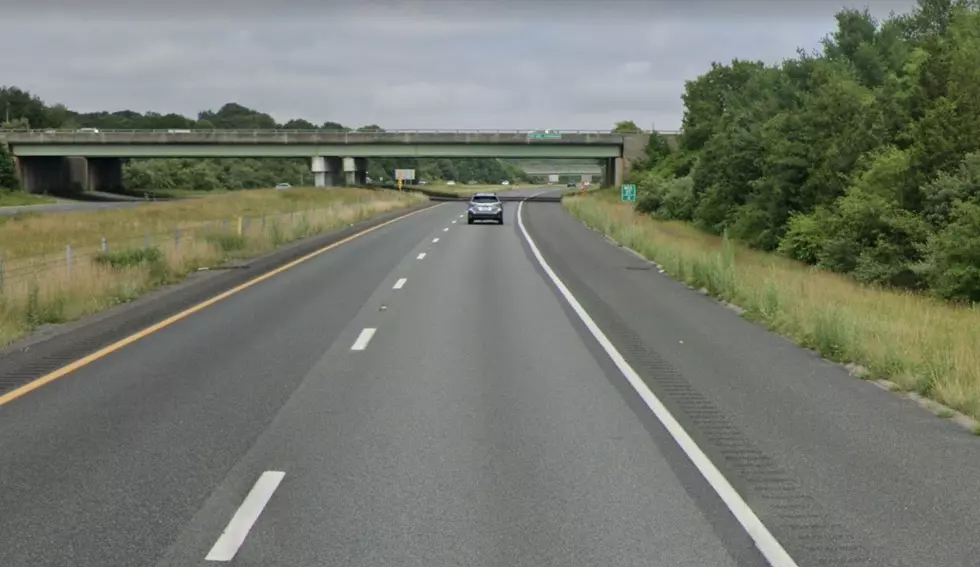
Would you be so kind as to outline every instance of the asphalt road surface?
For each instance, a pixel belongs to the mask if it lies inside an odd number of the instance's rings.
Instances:
[[[552,203],[507,203],[505,225],[465,225],[463,203],[442,204],[362,236],[185,318],[0,408],[0,566],[19,566],[444,566],[767,566],[747,532],[744,510],[736,516],[710,482],[619,369],[629,363],[798,565],[969,566],[980,556],[980,484],[974,479],[980,448],[975,437],[767,333],[584,228]],[[518,209],[537,250],[624,359],[614,361],[540,265],[517,220]]]

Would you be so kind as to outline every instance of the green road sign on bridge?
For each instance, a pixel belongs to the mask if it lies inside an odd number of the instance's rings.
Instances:
[[[623,184],[621,188],[621,195],[622,201],[636,201],[636,188],[635,184]]]
[[[557,131],[553,130],[545,130],[543,131],[531,131],[527,133],[528,139],[561,139],[562,137],[561,133]]]

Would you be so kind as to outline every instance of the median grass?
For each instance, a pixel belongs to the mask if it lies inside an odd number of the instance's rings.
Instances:
[[[217,268],[232,260],[251,257],[296,240],[332,230],[394,210],[406,208],[426,201],[424,196],[393,191],[354,189],[294,189],[286,191],[260,190],[236,192],[184,201],[149,203],[138,208],[68,213],[23,213],[0,217],[0,257],[2,264],[0,290],[0,346],[27,335],[42,325],[67,322],[133,299],[161,285],[173,283],[202,268]]]
[[[631,205],[620,202],[619,191],[603,191],[595,194],[565,198],[564,207],[587,225],[661,265],[673,277],[745,309],[744,315],[832,360],[860,365],[866,369],[865,377],[889,379],[908,391],[914,391],[980,420],[980,308],[956,306],[916,294],[878,289],[861,285],[845,277],[801,264],[776,255],[751,250],[722,238],[708,235],[685,223],[660,221],[634,211]]]
[[[34,194],[21,191],[12,191],[0,189],[0,207],[35,205],[56,203],[56,200],[47,196]]]

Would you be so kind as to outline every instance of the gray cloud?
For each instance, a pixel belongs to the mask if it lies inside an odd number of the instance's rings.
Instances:
[[[391,128],[519,128],[600,129],[624,118],[670,131],[680,126],[684,82],[704,72],[712,61],[728,61],[735,57],[773,62],[793,56],[797,47],[812,49],[834,26],[833,15],[845,1],[779,2],[775,0],[493,0],[283,0],[260,3],[225,0],[141,3],[106,0],[89,2],[8,0],[4,2],[5,33],[0,38],[0,47],[6,54],[3,81],[30,90],[50,103],[61,102],[77,110],[150,110],[188,114],[233,101],[273,114],[279,121],[299,116],[318,123],[329,119],[351,125],[374,123]],[[879,18],[893,11],[906,11],[914,0],[865,1]]]

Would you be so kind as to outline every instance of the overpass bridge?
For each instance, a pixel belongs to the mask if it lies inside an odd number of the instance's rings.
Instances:
[[[644,155],[650,132],[622,133],[588,130],[561,131],[560,137],[540,138],[531,136],[528,130],[398,130],[356,132],[312,130],[54,130],[0,130],[0,142],[6,142],[17,162],[22,184],[30,192],[51,192],[70,187],[92,190],[112,191],[122,186],[122,162],[128,158],[306,157],[310,159],[315,185],[319,187],[364,183],[367,157],[416,157],[584,158],[606,160],[607,183],[619,185],[635,160]],[[677,132],[660,132],[666,136],[676,136]]]

